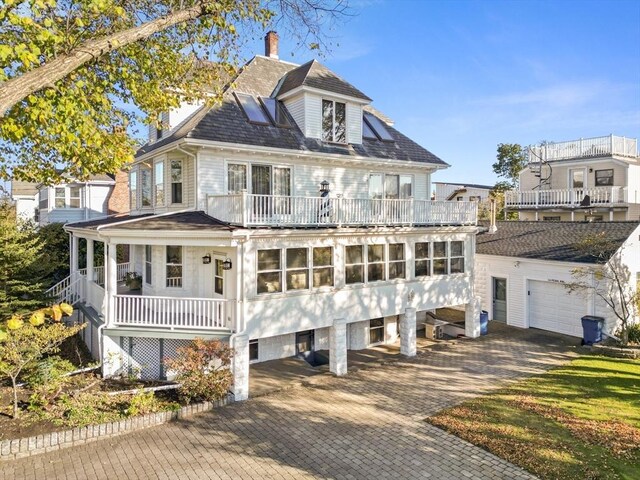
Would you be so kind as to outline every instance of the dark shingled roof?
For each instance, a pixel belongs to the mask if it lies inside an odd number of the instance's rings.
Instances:
[[[11,192],[12,196],[21,195],[32,196],[36,194],[38,190],[37,188],[37,184],[29,182],[16,180],[11,180]]]
[[[506,221],[497,222],[497,232],[493,234],[486,232],[479,233],[476,240],[476,253],[481,254],[558,261],[585,263],[597,263],[596,258],[585,253],[577,248],[578,243],[592,235],[603,234],[619,248],[629,237],[640,224],[639,222],[596,222],[592,223],[580,222]]]
[[[278,96],[302,86],[305,86],[370,101],[372,100],[359,90],[323,65],[315,60],[312,60],[287,73],[287,74],[277,92]]]
[[[338,154],[350,157],[380,158],[433,164],[447,166],[445,162],[390,126],[386,128],[396,141],[386,142],[363,138],[363,144],[342,146],[307,137],[297,128],[283,128],[270,125],[258,125],[249,123],[232,94],[231,87],[224,95],[221,103],[211,107],[203,107],[197,111],[168,136],[154,143],[143,146],[136,154],[139,156],[181,139],[203,140],[310,152],[322,154]],[[232,86],[233,90],[259,96],[271,96],[279,81],[285,73],[295,68],[295,65],[265,57],[254,57],[241,71]]]
[[[69,227],[76,228],[82,228],[97,229],[97,227],[104,227],[101,229],[138,230],[177,231],[217,230],[226,231],[234,231],[236,227],[231,226],[212,217],[201,211],[191,211],[171,214],[157,215],[118,215],[90,221],[68,224]],[[119,223],[127,220],[127,223]]]

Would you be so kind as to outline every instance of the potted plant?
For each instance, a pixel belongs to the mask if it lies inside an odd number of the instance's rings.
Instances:
[[[127,272],[124,281],[126,286],[131,290],[140,290],[142,287],[142,275],[136,272]]]

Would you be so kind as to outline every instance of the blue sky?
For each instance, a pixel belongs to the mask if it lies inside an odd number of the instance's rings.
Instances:
[[[330,33],[334,46],[322,62],[374,99],[374,105],[393,119],[398,129],[452,165],[449,169],[434,176],[434,180],[493,184],[496,178],[491,169],[498,143],[518,143],[526,145],[544,140],[557,141],[613,134],[639,138],[640,134],[640,0],[577,1],[369,0],[351,0],[354,16]],[[295,51],[291,39],[281,38],[280,59],[302,63],[317,55],[307,50]],[[255,53],[263,53],[263,42],[255,42]]]

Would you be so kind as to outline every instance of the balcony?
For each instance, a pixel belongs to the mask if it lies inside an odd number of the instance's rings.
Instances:
[[[208,214],[227,223],[244,227],[332,227],[355,226],[409,226],[476,225],[477,217],[477,203],[404,199],[364,199],[262,195],[242,193],[236,194],[208,196]]]
[[[580,205],[587,194],[590,198],[590,203],[592,207],[602,207],[625,206],[629,203],[628,190],[626,187],[595,187],[589,188],[546,190],[518,191],[509,191],[505,192],[505,208],[518,209],[574,208],[580,207]]]
[[[596,137],[529,147],[528,152],[528,158],[529,162],[535,164],[543,161],[547,162],[552,161],[570,159],[615,156],[634,158],[638,157],[638,144],[637,139],[628,138],[611,135],[603,137]]]

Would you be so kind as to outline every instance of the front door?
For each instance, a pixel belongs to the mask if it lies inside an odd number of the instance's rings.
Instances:
[[[301,358],[309,362],[313,360],[314,342],[314,330],[307,330],[309,331],[297,332],[296,335],[296,355]]]
[[[507,280],[503,278],[492,277],[492,281],[493,285],[492,289],[493,293],[493,320],[502,322],[506,322],[507,308]]]

